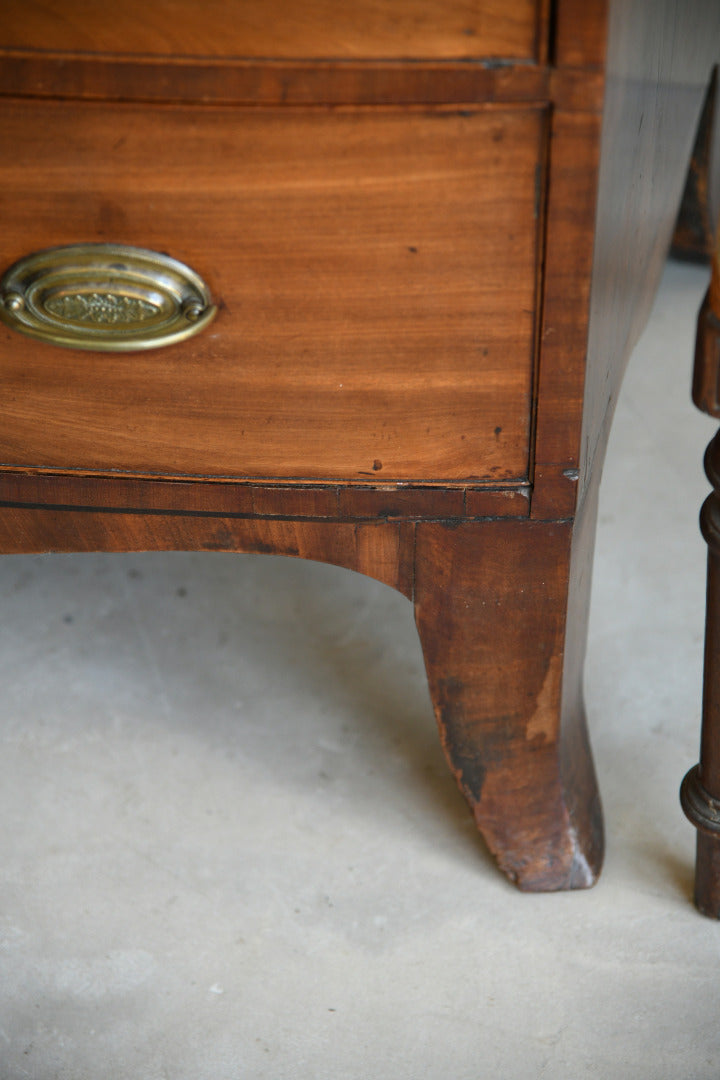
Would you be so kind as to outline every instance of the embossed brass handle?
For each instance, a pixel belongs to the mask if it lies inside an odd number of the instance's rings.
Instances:
[[[82,244],[46,249],[19,260],[5,272],[0,283],[0,319],[12,328],[37,339],[66,347],[103,351],[124,351],[145,350],[175,343],[201,331],[217,313],[205,283],[193,270],[166,255],[141,248],[111,244]]]

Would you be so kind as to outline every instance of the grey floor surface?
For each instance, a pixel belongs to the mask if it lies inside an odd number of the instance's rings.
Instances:
[[[448,1080],[717,1079],[720,1075],[720,928],[696,914],[690,902],[695,835],[678,808],[677,786],[698,753],[705,552],[695,522],[707,489],[700,458],[715,425],[692,410],[688,395],[695,314],[707,279],[704,270],[670,263],[648,332],[636,350],[620,402],[603,486],[586,688],[589,719],[605,809],[608,857],[600,884],[588,893],[520,895],[498,873],[477,837],[440,754],[409,603],[385,587],[337,568],[266,557],[184,554],[129,556],[7,557],[0,561],[0,821],[0,1080]]]

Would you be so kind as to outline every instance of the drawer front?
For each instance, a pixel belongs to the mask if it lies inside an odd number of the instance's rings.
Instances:
[[[4,268],[23,255],[50,246],[102,240],[164,251],[195,269],[205,279],[220,310],[211,326],[190,340],[146,353],[110,354],[58,348],[0,327],[0,463],[6,466],[173,476],[400,481],[509,482],[527,478],[530,444],[538,251],[537,204],[545,124],[543,111],[481,106],[460,112],[440,109],[234,109],[5,101],[0,111],[3,146],[14,148],[0,164],[0,248]]]
[[[330,0],[209,0],[114,0],[111,19],[106,5],[77,0],[4,0],[0,49],[44,49],[72,53],[82,52],[167,57],[210,57],[257,59],[456,59],[479,58],[533,59],[537,54],[541,19],[534,0],[355,0],[351,4]]]

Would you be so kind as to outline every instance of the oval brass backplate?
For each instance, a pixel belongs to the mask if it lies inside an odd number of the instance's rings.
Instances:
[[[176,343],[202,330],[217,313],[204,282],[193,270],[166,255],[145,249],[115,244],[81,244],[46,249],[22,258],[6,271],[0,282],[0,318],[7,326],[40,340],[67,347],[103,351],[125,351],[144,350]]]

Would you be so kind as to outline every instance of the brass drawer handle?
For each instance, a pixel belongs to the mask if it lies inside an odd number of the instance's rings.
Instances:
[[[81,244],[46,249],[20,259],[5,272],[0,283],[0,318],[8,327],[43,341],[72,348],[103,351],[124,351],[145,350],[176,343],[197,333],[209,324],[217,312],[205,283],[192,269],[162,253],[117,244]]]

